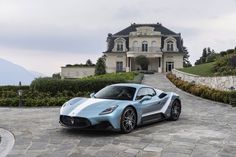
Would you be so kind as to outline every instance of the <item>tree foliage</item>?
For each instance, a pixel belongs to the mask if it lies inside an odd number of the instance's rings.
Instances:
[[[141,56],[137,56],[135,59],[136,64],[140,65],[142,71],[143,70],[148,70],[149,61],[147,57],[143,55],[139,55]]]
[[[54,73],[52,76],[52,78],[57,79],[61,79],[61,77],[60,73]]]
[[[184,60],[183,65],[185,67],[191,67],[192,66],[189,60],[190,55],[189,54],[188,49],[187,51],[187,47],[183,46],[184,59],[183,57]]]
[[[197,61],[196,59],[195,65],[203,64],[205,63],[214,62],[219,54],[215,53],[215,51],[209,47],[208,48],[204,48],[202,54],[202,55]]]
[[[92,62],[89,58],[86,62],[86,65],[91,66],[94,64]]]
[[[100,57],[97,61],[95,68],[95,75],[101,75],[106,73],[106,72],[105,58],[104,57]]]

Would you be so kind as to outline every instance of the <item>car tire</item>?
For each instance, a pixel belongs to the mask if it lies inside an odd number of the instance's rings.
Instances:
[[[181,105],[180,101],[176,100],[174,100],[173,104],[172,104],[170,116],[169,120],[174,121],[178,120],[181,112]]]
[[[133,131],[133,130],[136,126],[137,120],[137,116],[135,111],[132,107],[129,107],[125,108],[121,116],[120,126],[121,128],[121,133],[129,133]]]

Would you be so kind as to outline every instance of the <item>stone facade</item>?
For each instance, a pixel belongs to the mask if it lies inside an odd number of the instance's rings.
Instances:
[[[119,62],[126,63],[126,54],[124,53],[110,53],[106,55],[106,71],[107,73],[111,73],[115,71],[113,70],[116,70],[116,64],[114,63]],[[126,70],[125,67],[125,65],[121,71],[125,71]]]
[[[208,77],[204,77],[187,73],[174,69],[172,71],[173,75],[174,74],[178,77],[185,81],[192,82],[194,81],[197,84],[206,85],[206,86],[220,90],[224,90],[227,91],[231,89],[229,88],[233,88],[232,87],[236,89],[236,76],[226,76]]]
[[[62,79],[69,78],[80,78],[89,76],[93,76],[95,73],[95,66],[91,66],[91,67],[88,66],[84,67],[74,66],[70,66],[68,67],[61,67],[61,77]]]
[[[183,48],[181,34],[179,33],[175,33],[158,23],[156,24],[132,24],[128,27],[121,31],[113,35],[108,33],[107,42],[107,51],[104,52],[104,56],[106,57],[106,66],[107,72],[132,71],[136,70],[141,69],[140,66],[135,63],[135,58],[140,55],[144,55],[148,58],[149,62],[148,70],[150,70],[161,73],[170,71],[174,68],[183,68]]]

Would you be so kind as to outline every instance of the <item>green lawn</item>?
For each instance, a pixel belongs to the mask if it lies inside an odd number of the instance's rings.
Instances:
[[[202,64],[191,67],[181,69],[177,69],[184,72],[193,74],[203,76],[214,76],[214,74],[211,70],[213,66],[214,62],[209,63],[203,64]]]

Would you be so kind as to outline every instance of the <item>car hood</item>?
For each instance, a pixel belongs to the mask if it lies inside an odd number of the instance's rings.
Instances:
[[[62,106],[61,113],[62,115],[75,116],[87,117],[88,116],[96,116],[98,115],[103,111],[108,108],[115,105],[121,106],[127,104],[128,104],[132,101],[118,100],[105,99],[89,98],[82,98],[72,104],[69,104],[69,103],[63,107]]]

